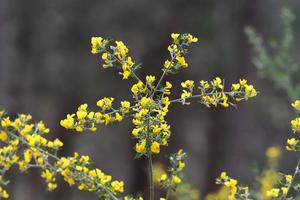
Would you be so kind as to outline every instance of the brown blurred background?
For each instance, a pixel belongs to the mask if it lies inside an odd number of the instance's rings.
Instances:
[[[289,121],[294,117],[288,97],[284,91],[275,89],[270,81],[258,77],[256,70],[251,61],[253,57],[252,51],[244,32],[244,26],[251,25],[264,36],[270,37],[275,36],[280,32],[279,18],[282,5],[288,5],[296,15],[295,28],[296,42],[299,35],[300,1],[290,0],[230,0],[226,1],[208,0],[181,0],[159,1],[127,0],[53,0],[49,1],[33,0],[0,0],[0,104],[12,115],[19,113],[31,113],[36,121],[43,119],[52,130],[51,137],[58,137],[65,143],[62,155],[70,155],[74,151],[91,156],[96,166],[117,179],[126,180],[126,192],[131,193],[138,191],[144,192],[147,185],[145,163],[141,160],[134,160],[133,142],[130,137],[132,126],[128,119],[122,123],[100,128],[96,134],[71,134],[59,126],[59,121],[68,113],[74,112],[79,104],[86,102],[92,106],[99,99],[105,96],[114,96],[117,101],[130,98],[131,81],[125,82],[112,70],[101,69],[100,58],[90,54],[90,36],[110,36],[127,44],[134,59],[142,63],[143,69],[138,72],[142,76],[146,74],[159,75],[161,66],[167,55],[167,46],[170,42],[170,32],[188,32],[200,38],[200,43],[192,47],[187,58],[190,67],[178,75],[167,77],[174,83],[174,90],[180,86],[180,81],[187,79],[211,79],[215,76],[222,76],[228,84],[242,78],[248,78],[260,92],[257,98],[239,104],[239,109],[207,108],[198,104],[190,106],[172,105],[168,120],[173,127],[170,147],[162,149],[162,154],[172,152],[182,147],[188,154],[186,173],[195,187],[199,189],[202,195],[215,189],[214,180],[221,170],[227,170],[229,174],[247,184],[253,181],[252,171],[255,166],[264,167],[264,150],[271,145],[279,145],[283,147],[289,131]],[[11,199],[20,200],[63,199],[97,199],[91,194],[80,192],[60,181],[61,186],[53,193],[45,192],[46,187],[36,171],[25,175],[16,171],[8,175],[12,181],[9,185]],[[290,171],[296,164],[295,154],[284,154],[280,168],[283,172]],[[165,157],[161,155],[156,159],[165,162]],[[296,56],[300,46],[295,43]]]

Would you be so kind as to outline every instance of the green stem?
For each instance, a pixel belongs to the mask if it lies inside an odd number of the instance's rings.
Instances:
[[[168,200],[170,193],[170,188],[168,188],[167,191],[165,199]]]
[[[193,95],[189,97],[185,98],[185,100],[195,98],[200,98],[204,96],[214,95],[217,93],[204,93],[206,94]],[[244,94],[244,92],[236,91],[238,92],[233,92],[229,91],[231,92],[221,92],[224,94],[228,94],[226,95],[233,96],[235,94]],[[176,103],[174,102],[182,103],[183,101],[183,99],[181,98],[176,99],[170,100],[170,103]]]
[[[297,174],[298,174],[300,165],[300,157],[299,157],[296,168],[293,175],[292,180],[288,187],[288,191],[287,191],[286,195],[283,196],[283,200],[286,200],[290,192],[292,186]]]
[[[151,143],[150,122],[149,118],[150,118],[149,114],[148,113],[147,128],[147,145],[150,145],[150,146],[146,147],[148,148],[148,157],[147,155],[148,161],[148,172],[149,188],[149,200],[154,200],[154,189],[153,172],[153,164],[151,150]]]
[[[153,98],[155,93],[157,90],[160,84],[164,78],[164,77],[166,74],[167,73],[167,69],[163,69],[163,73],[160,78],[158,82],[151,95],[151,98]]]
[[[105,52],[113,56],[114,59],[121,64],[122,67],[123,64],[122,60],[121,60],[118,58],[112,53],[105,49],[104,48],[104,52]],[[130,71],[133,76],[137,81],[141,81],[142,82],[140,78],[135,74],[133,70],[130,70]]]
[[[153,173],[152,155],[150,154],[149,153],[148,160],[148,165],[149,181],[149,198],[150,200],[154,200],[154,188]]]

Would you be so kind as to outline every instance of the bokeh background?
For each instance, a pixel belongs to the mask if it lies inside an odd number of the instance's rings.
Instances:
[[[286,137],[290,133],[289,122],[294,116],[286,91],[276,89],[271,81],[261,78],[252,62],[253,52],[244,32],[245,26],[250,25],[265,37],[270,38],[278,36],[281,32],[280,11],[283,6],[289,6],[296,16],[294,27],[295,39],[299,38],[300,12],[300,1],[290,0],[229,0],[225,1],[215,0],[186,0],[154,1],[132,0],[53,0],[49,1],[33,0],[0,0],[0,105],[13,116],[19,113],[31,113],[36,121],[44,120],[51,129],[51,137],[59,137],[65,144],[61,155],[69,155],[76,151],[82,154],[88,154],[95,161],[95,165],[114,177],[126,181],[126,192],[131,193],[135,191],[145,192],[147,186],[146,163],[142,160],[134,160],[133,142],[130,137],[132,126],[128,119],[122,123],[100,128],[96,134],[75,134],[68,132],[59,126],[59,122],[68,113],[74,112],[79,104],[86,103],[94,105],[97,100],[105,96],[114,96],[117,101],[130,98],[131,82],[122,81],[120,76],[112,70],[105,70],[101,67],[100,58],[90,53],[90,36],[110,36],[127,44],[134,59],[142,63],[143,69],[138,72],[140,76],[151,74],[159,76],[161,67],[167,55],[167,47],[170,42],[170,33],[175,32],[188,32],[200,38],[200,43],[193,45],[187,58],[190,67],[177,75],[166,78],[175,83],[174,88],[179,88],[181,81],[187,79],[199,80],[204,79],[210,80],[215,76],[220,76],[230,83],[242,78],[249,79],[260,92],[258,96],[250,101],[240,103],[238,109],[208,108],[198,104],[188,106],[172,105],[168,120],[172,126],[172,135],[169,148],[162,149],[162,154],[176,151],[182,147],[188,154],[186,173],[192,184],[201,191],[201,196],[216,189],[214,182],[220,171],[225,170],[232,176],[246,184],[254,181],[253,168],[263,168],[265,164],[265,149],[273,144],[284,148]],[[92,193],[79,192],[60,181],[61,187],[51,193],[45,192],[46,186],[36,172],[22,174],[16,170],[9,174],[11,181],[9,188],[11,199],[20,200],[63,199],[95,199]],[[279,168],[282,172],[291,172],[296,164],[296,155],[284,153]],[[165,163],[167,159],[162,155],[155,160]],[[295,42],[295,55],[299,54],[299,43]]]

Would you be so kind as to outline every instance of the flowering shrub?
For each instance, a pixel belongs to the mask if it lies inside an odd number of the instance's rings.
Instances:
[[[224,106],[223,107],[235,106],[237,102],[257,96],[255,88],[244,79],[232,84],[228,91],[221,78],[217,77],[210,81],[202,80],[197,81],[187,80],[181,83],[182,92],[179,97],[171,98],[172,83],[165,80],[166,75],[175,74],[188,67],[185,56],[188,52],[188,47],[199,40],[190,34],[182,34],[172,33],[172,42],[168,47],[169,57],[163,64],[161,77],[158,78],[152,75],[148,75],[144,78],[139,78],[136,72],[141,66],[130,57],[128,48],[123,42],[99,37],[92,37],[91,41],[92,49],[92,54],[100,54],[103,61],[103,68],[113,68],[118,70],[123,79],[133,79],[137,81],[131,86],[132,100],[125,100],[116,105],[113,97],[105,97],[96,102],[97,110],[90,109],[87,104],[80,105],[76,111],[60,121],[60,125],[80,133],[86,131],[96,131],[100,123],[105,125],[115,122],[120,122],[125,118],[131,118],[135,127],[132,131],[132,136],[136,142],[134,148],[136,152],[136,159],[144,157],[148,158],[149,178],[149,200],[155,199],[154,188],[154,182],[157,181],[162,188],[166,190],[166,196],[159,199],[168,199],[170,194],[176,192],[184,184],[182,171],[185,166],[184,160],[186,153],[181,150],[169,156],[170,164],[168,171],[163,173],[158,180],[154,180],[153,169],[153,158],[159,154],[162,147],[168,146],[168,141],[171,135],[171,128],[165,118],[168,113],[170,105],[174,103],[179,103],[183,105],[189,105],[194,100],[208,107]],[[43,122],[31,123],[31,116],[22,114],[17,119],[11,119],[3,109],[0,113],[0,139],[3,143],[0,153],[1,180],[0,196],[7,199],[9,195],[3,187],[8,183],[3,176],[14,164],[19,166],[20,171],[26,171],[31,168],[35,168],[41,170],[41,176],[47,184],[48,190],[54,190],[57,186],[56,179],[59,174],[71,186],[75,186],[79,189],[95,193],[99,199],[143,199],[142,196],[123,195],[124,181],[113,180],[111,176],[104,173],[99,169],[91,167],[91,159],[87,156],[81,156],[76,153],[72,156],[66,157],[58,157],[58,151],[64,144],[58,139],[51,141],[44,136],[50,132]],[[229,177],[224,171],[217,180],[217,184],[222,184],[229,189],[228,199],[249,199],[250,194],[247,187],[239,186],[236,180]],[[270,192],[271,196],[287,195],[290,188],[294,187],[290,178],[287,175],[281,189],[273,188]],[[299,150],[298,140],[293,138],[288,140],[288,150]],[[293,131],[298,132],[300,128],[300,120],[296,119],[292,124]],[[299,108],[299,102],[295,102],[295,107]]]
[[[215,199],[227,199],[231,200],[238,199],[242,200],[259,199],[276,199],[280,200],[285,199],[296,199],[294,192],[299,191],[300,185],[298,180],[297,180],[299,172],[300,162],[299,158],[295,171],[291,174],[285,174],[277,172],[278,159],[282,153],[278,147],[271,147],[266,150],[266,155],[268,159],[268,168],[266,168],[258,179],[260,187],[257,191],[253,190],[252,193],[247,186],[239,186],[237,180],[231,178],[227,176],[226,172],[222,172],[219,178],[216,179],[216,183],[219,184],[224,185],[224,188],[222,188],[216,193],[209,194],[206,199],[208,200]],[[287,139],[286,150],[291,151],[300,152],[299,139],[297,139],[295,134],[300,133],[300,118],[298,117],[291,121],[291,126],[293,137]],[[290,105],[297,111],[300,111],[300,101],[297,100]]]
[[[293,57],[295,40],[295,34],[293,31],[293,23],[295,20],[295,15],[290,8],[284,6],[281,10],[281,31],[282,29],[281,37],[271,42],[265,42],[263,38],[251,27],[246,27],[245,31],[252,46],[255,54],[253,62],[260,74],[271,81],[275,87],[284,90],[293,103],[291,105],[297,114],[300,110],[300,90],[299,83],[296,83],[296,76],[300,70],[300,66]],[[267,156],[269,159],[269,169],[265,170],[261,179],[260,197],[263,199],[296,199],[300,198],[296,194],[299,190],[299,180],[298,180],[300,160],[299,159],[295,170],[293,174],[283,174],[277,172],[277,160],[280,155],[280,151],[276,148],[270,148]],[[287,139],[286,146],[286,151],[299,152],[299,140],[296,134],[299,133],[300,128],[299,124],[300,120],[299,116],[291,121],[291,129],[294,136]]]

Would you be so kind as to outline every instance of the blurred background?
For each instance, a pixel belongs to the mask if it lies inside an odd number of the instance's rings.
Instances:
[[[126,43],[134,60],[142,63],[143,69],[137,73],[141,76],[147,74],[160,75],[162,65],[168,54],[167,49],[172,32],[188,32],[198,37],[201,42],[192,46],[187,57],[189,68],[182,70],[180,74],[166,78],[174,82],[175,95],[179,95],[180,82],[185,79],[202,80],[209,80],[217,76],[224,78],[227,84],[238,81],[239,78],[247,78],[260,92],[258,97],[239,104],[239,109],[207,108],[199,104],[189,106],[171,105],[168,121],[172,126],[172,135],[169,148],[163,148],[161,155],[155,160],[166,164],[166,159],[163,154],[173,152],[182,147],[188,154],[186,173],[189,180],[200,192],[202,196],[217,189],[213,181],[223,169],[245,184],[253,183],[255,170],[266,166],[265,151],[270,145],[277,145],[284,149],[285,142],[290,132],[289,121],[295,117],[290,104],[292,100],[284,89],[277,89],[271,79],[260,77],[252,61],[255,55],[244,31],[245,27],[250,25],[265,38],[273,39],[281,35],[282,29],[280,13],[283,6],[288,6],[296,16],[293,26],[295,37],[293,53],[299,55],[300,1],[290,0],[230,0],[226,1],[208,0],[174,0],[170,1],[104,0],[53,0],[49,1],[31,0],[0,0],[0,105],[7,110],[10,115],[14,116],[18,113],[31,113],[36,121],[43,120],[51,129],[50,137],[59,137],[65,144],[61,155],[69,155],[76,151],[90,156],[98,167],[115,178],[126,181],[126,193],[145,192],[147,185],[146,161],[142,159],[134,160],[133,142],[130,136],[133,127],[128,119],[121,123],[99,128],[96,134],[72,134],[59,126],[59,122],[68,113],[74,112],[78,105],[85,102],[93,106],[97,100],[105,96],[114,96],[117,101],[130,98],[131,82],[122,81],[120,76],[112,70],[104,70],[101,66],[100,58],[90,53],[90,36],[110,36]],[[37,172],[22,174],[16,170],[9,174],[11,181],[8,187],[12,199],[19,200],[62,199],[95,199],[92,193],[78,192],[76,188],[71,188],[60,180],[60,187],[54,192],[45,192],[46,186]],[[296,155],[284,152],[278,170],[286,173],[291,172],[296,164]],[[300,63],[299,56],[295,56],[295,62]]]

